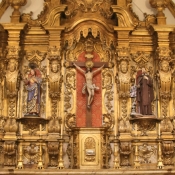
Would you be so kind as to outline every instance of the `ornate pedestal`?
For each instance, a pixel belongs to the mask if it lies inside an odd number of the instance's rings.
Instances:
[[[103,154],[102,147],[103,139],[102,141],[103,135],[103,130],[105,129],[99,128],[78,128],[74,129],[74,133],[75,133],[78,135],[75,137],[74,144],[75,146],[76,144],[76,148],[73,148],[74,154],[78,154],[73,157],[76,157],[76,161],[77,167],[79,167],[81,169],[98,169],[102,168],[104,163],[103,161],[102,154]]]
[[[49,120],[44,118],[38,117],[40,116],[31,115],[27,115],[19,119],[17,119],[21,124],[25,125],[28,131],[29,131],[29,135],[34,135],[34,134],[37,130],[41,132],[41,128],[42,126],[40,125],[46,124]],[[21,133],[22,131],[22,126],[21,128]]]
[[[130,120],[131,123],[135,123],[138,127],[138,130],[142,131],[141,132],[141,136],[147,136],[147,131],[151,131],[152,130],[156,127],[156,123],[158,123],[162,120],[158,118],[157,118],[153,115],[146,115],[136,114],[134,115],[135,114],[131,115],[133,117]],[[137,128],[136,131],[137,133]]]

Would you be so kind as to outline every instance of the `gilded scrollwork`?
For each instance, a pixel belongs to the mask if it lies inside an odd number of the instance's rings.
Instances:
[[[37,164],[39,157],[39,148],[35,143],[31,143],[30,145],[23,148],[23,151],[24,159],[26,159],[25,162],[25,164]]]
[[[110,113],[106,114],[103,114],[103,127],[108,128],[113,128],[114,122],[114,118],[113,113],[109,114]]]
[[[92,137],[87,137],[85,140],[84,144],[85,152],[84,151],[85,157],[84,155],[85,159],[84,161],[87,162],[95,162],[96,156],[96,142],[94,138]]]
[[[109,161],[111,157],[112,151],[112,149],[110,143],[108,142],[109,140],[109,135],[104,134],[104,135],[101,136],[101,146],[102,160],[102,167],[105,168],[109,168]]]
[[[167,3],[167,7],[175,18],[175,4],[173,0],[169,0],[168,5]]]
[[[104,17],[108,19],[110,19],[113,13],[112,12],[110,8],[111,4],[112,6],[112,1],[110,0],[106,1],[108,0],[99,0],[95,1],[93,0],[89,1],[85,0],[79,1],[81,0],[77,0],[73,2],[69,0],[67,0],[66,3],[68,6],[68,7],[65,13],[67,17],[67,18],[71,18],[75,16],[78,12],[78,11],[82,12],[87,13],[89,12],[94,13],[98,11],[99,11],[100,14]]]
[[[4,74],[3,64],[1,62],[0,64],[0,118],[2,116],[2,112],[4,108],[4,102],[3,104],[4,94],[4,90],[5,92],[4,85],[4,76],[5,72]]]
[[[76,118],[75,114],[68,113],[66,116],[66,122],[65,120],[66,124],[66,128],[68,129],[69,128],[70,129],[76,126]]]
[[[162,132],[172,132],[173,130],[173,125],[170,119],[171,118],[164,118],[161,122],[160,127],[161,125],[160,130]],[[167,113],[167,109],[166,107],[166,111]]]
[[[38,16],[38,19],[33,20],[32,18],[33,12],[31,11],[32,12],[25,14],[27,13],[23,13],[21,16],[21,20],[22,22],[26,22],[31,26],[41,26],[42,22],[43,21],[45,20],[47,16],[47,12],[49,11],[49,6],[50,2],[48,1],[46,2],[44,2],[44,6],[43,9]]]
[[[138,146],[138,153],[140,161],[140,163],[143,163],[141,164],[146,163],[152,163],[151,159],[154,155],[155,158],[157,152],[156,149],[156,147],[155,146],[151,146],[146,143],[142,144],[144,145]]]
[[[4,128],[5,120],[3,116],[0,116],[0,132],[3,132],[4,130]]]
[[[120,165],[123,166],[130,166],[131,164],[129,158],[132,150],[131,147],[131,143],[129,142],[121,142],[120,147],[120,152],[121,160]]]
[[[48,125],[48,132],[51,133],[60,133],[61,127],[60,129],[61,125],[60,127],[61,119],[62,118],[55,117],[51,117]]]
[[[73,168],[79,168],[79,163],[80,165],[79,158],[79,150],[80,152],[79,145],[79,137],[78,132],[74,132],[73,137],[73,148],[72,146],[73,154]]]
[[[58,158],[59,148],[59,144],[54,142],[48,142],[48,150],[49,158],[49,162],[48,166],[51,167],[56,167],[58,164]]]
[[[141,131],[141,136],[147,136],[147,134],[148,136],[147,131],[151,131],[155,130],[156,126],[156,122],[155,118],[144,118],[146,119],[141,120],[143,119],[136,121],[136,122],[138,126],[138,130]]]
[[[5,123],[4,126],[4,130],[6,133],[11,132],[17,132],[18,127],[17,124],[16,119],[12,118],[8,118]]]
[[[132,1],[129,1],[127,4],[127,10],[129,13],[132,19],[132,20],[136,26],[138,26],[140,22],[139,17],[133,10],[132,5]]]
[[[65,102],[65,106],[64,104],[65,110],[65,111],[69,111],[74,107],[72,106],[74,103],[74,99],[73,92],[75,89],[75,81],[76,83],[75,77],[75,73],[74,71],[70,69],[71,70],[67,70],[67,72],[65,76],[65,82],[64,80],[66,89],[66,91],[64,92],[65,96],[64,100]],[[70,101],[73,100],[72,102]]]
[[[105,105],[105,107],[108,113],[109,112],[110,114],[111,110],[113,110],[113,106],[112,103],[114,98],[113,95],[113,80],[114,82],[113,78],[114,80],[113,75],[113,71],[111,70],[107,70],[107,69],[103,71],[102,74],[103,79],[102,80],[102,88],[105,89],[104,99]]]
[[[70,143],[70,139],[66,150],[66,154],[67,153],[70,163],[71,161],[72,155],[72,145],[74,144]],[[69,166],[69,168],[71,168],[71,164]]]
[[[165,141],[162,143],[162,147],[163,161],[164,165],[168,166],[169,165],[174,165],[173,159],[174,155],[174,150],[173,141]]]
[[[15,142],[16,141],[8,141],[4,142],[4,147],[3,145],[4,149],[4,166],[15,166],[16,164],[16,152],[17,146]]]
[[[158,47],[156,51],[158,58],[158,59],[162,61],[163,60],[165,60],[170,61],[171,59],[172,51],[168,48],[170,47]]]
[[[156,24],[157,23],[156,19],[156,15],[152,14],[150,14],[144,13],[145,21],[146,28],[149,29],[150,25],[152,24]]]
[[[21,16],[21,22],[28,23],[29,26],[39,27],[40,26],[56,26],[60,25],[60,20],[61,12],[65,11],[66,5],[60,3],[60,1],[56,3],[53,2],[53,0],[45,0],[43,5],[43,9],[37,17],[37,19],[33,19],[32,16],[33,12],[27,13],[23,13]],[[55,7],[55,4],[57,4],[57,7]]]

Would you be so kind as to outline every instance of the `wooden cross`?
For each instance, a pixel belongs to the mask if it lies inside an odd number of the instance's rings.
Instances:
[[[92,116],[91,109],[92,108],[86,110],[86,127],[92,127]],[[108,62],[92,62],[94,63],[92,68],[98,68],[103,66],[104,64],[104,68],[108,68],[109,66],[108,67]],[[82,68],[86,67],[85,64],[87,62],[83,62],[78,61],[74,62],[69,62],[69,67],[76,67],[72,64],[74,63],[78,66]],[[87,99],[86,97],[86,103],[87,101],[88,97]],[[89,61],[88,58],[87,61]],[[86,93],[87,95],[87,92]]]

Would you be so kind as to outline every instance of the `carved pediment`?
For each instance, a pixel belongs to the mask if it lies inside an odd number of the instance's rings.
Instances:
[[[38,65],[40,65],[41,61],[43,61],[45,59],[46,55],[46,53],[45,52],[41,52],[37,50],[32,50],[34,51],[28,52],[26,53],[26,57],[29,62],[34,63]]]

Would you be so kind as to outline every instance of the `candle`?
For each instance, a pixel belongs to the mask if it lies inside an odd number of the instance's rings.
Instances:
[[[20,133],[22,137],[22,122],[21,125],[20,130],[21,128]]]
[[[41,135],[42,125],[40,123],[40,137]]]
[[[60,134],[62,139],[63,135],[63,123],[61,121],[61,133]]]
[[[158,125],[158,134],[160,138],[160,122]]]

